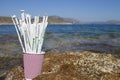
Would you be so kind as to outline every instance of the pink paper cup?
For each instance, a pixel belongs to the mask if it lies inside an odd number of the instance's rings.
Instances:
[[[27,53],[23,54],[23,56],[24,68],[24,72],[25,78],[30,79],[32,79],[36,77],[40,74],[41,74],[42,67],[44,56],[44,54],[30,54]]]

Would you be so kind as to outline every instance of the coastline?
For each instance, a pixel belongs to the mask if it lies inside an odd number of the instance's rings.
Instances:
[[[0,23],[0,25],[15,25],[12,23]]]
[[[107,25],[118,25],[119,27],[120,24],[108,24],[104,23],[100,24],[92,23],[48,23],[48,25],[104,25],[102,24]],[[0,25],[15,25],[12,23],[0,23]]]
[[[74,23],[49,23],[47,24],[54,25],[65,25],[63,24],[67,25],[71,25],[70,24],[72,25]],[[0,23],[0,25],[15,25],[12,23],[8,24],[10,23],[7,23],[3,24],[5,23]]]

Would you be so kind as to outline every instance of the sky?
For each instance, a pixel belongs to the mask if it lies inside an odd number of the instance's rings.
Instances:
[[[10,16],[15,14],[16,15],[20,15],[20,10],[25,10],[26,13],[30,13],[33,16],[38,15],[42,16],[44,15],[53,16],[59,16],[67,18],[72,18],[76,19],[80,21],[87,22],[99,21],[116,20],[120,20],[120,0],[0,0],[0,16]]]

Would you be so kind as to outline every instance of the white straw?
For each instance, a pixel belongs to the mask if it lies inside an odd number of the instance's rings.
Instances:
[[[14,16],[15,17],[12,17],[13,22],[15,26],[15,28],[17,32],[21,46],[22,46],[23,52],[35,54],[41,54],[44,37],[45,31],[48,23],[47,21],[48,17],[47,16],[43,16],[43,20],[40,24],[39,21],[39,16],[35,16],[34,18],[34,22],[32,24],[31,21],[31,16],[29,14],[25,14],[23,10],[21,12],[21,17],[22,18],[18,19]],[[23,37],[23,42],[22,40]]]
[[[24,53],[25,51],[25,50],[23,46],[23,42],[22,41],[19,33],[15,22],[14,20],[15,16],[14,17],[13,15],[12,20],[15,26],[16,32],[17,32],[20,43],[23,50]]]

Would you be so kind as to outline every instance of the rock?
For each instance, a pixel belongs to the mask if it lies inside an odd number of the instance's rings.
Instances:
[[[17,67],[12,69],[8,72],[6,77],[5,80],[23,80],[23,75],[24,77],[23,72],[23,68],[19,66]]]
[[[43,62],[43,67],[41,75],[38,76],[34,79],[32,80],[120,80],[120,59],[116,58],[115,59],[112,55],[95,53],[88,51],[82,51],[80,52],[66,52],[62,54],[55,53],[53,52],[49,52],[45,54],[44,63]],[[19,66],[17,67],[12,69],[8,71],[7,75],[6,76],[5,80],[24,80],[23,72],[23,68]]]

